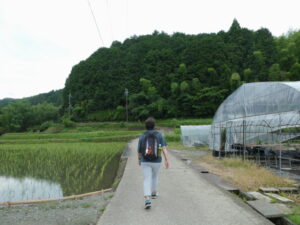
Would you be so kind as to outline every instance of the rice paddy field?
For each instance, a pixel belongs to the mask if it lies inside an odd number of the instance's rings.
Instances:
[[[136,137],[144,131],[144,125],[142,122],[91,122],[87,123],[74,123],[69,128],[61,124],[54,124],[43,132],[9,133],[0,136],[0,202],[15,201],[22,201],[39,199],[56,198],[96,191],[111,187],[118,169],[120,157],[128,141]],[[178,127],[183,124],[188,125],[206,124],[211,122],[211,119],[171,119],[157,121],[157,127],[168,127],[174,129],[174,133],[170,134],[166,137],[169,143],[175,142],[176,143],[180,142],[180,132]]]
[[[85,127],[90,131],[82,131],[84,126],[80,126],[81,129],[76,128],[72,129],[63,129],[56,133],[52,133],[48,131],[41,133],[10,133],[0,136],[0,202],[32,200],[37,199],[57,198],[91,192],[111,187],[118,168],[120,157],[127,143],[127,141],[136,137],[140,134],[141,130],[129,130],[125,128],[110,127],[109,129],[89,126]]]

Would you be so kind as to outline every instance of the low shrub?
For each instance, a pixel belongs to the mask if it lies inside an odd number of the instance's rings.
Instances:
[[[44,131],[53,125],[53,122],[51,121],[47,121],[43,123],[39,126],[39,131],[42,131],[40,132]]]
[[[0,128],[0,136],[4,134],[5,132],[5,128],[1,127]]]
[[[74,128],[76,125],[77,124],[69,119],[63,119],[63,122],[62,120],[64,127],[69,128]]]

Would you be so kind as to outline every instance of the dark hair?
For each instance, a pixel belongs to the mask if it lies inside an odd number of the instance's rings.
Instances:
[[[155,121],[156,122],[154,118],[152,117],[148,117],[150,118],[147,118],[145,122],[145,126],[147,130],[151,130],[154,129],[155,125]]]

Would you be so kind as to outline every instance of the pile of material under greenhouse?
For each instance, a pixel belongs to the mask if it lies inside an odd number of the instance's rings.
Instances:
[[[192,134],[188,137],[189,128],[186,126],[181,128],[182,139],[185,145],[197,145],[197,143],[205,143],[204,137],[207,135],[209,142],[209,147],[213,152],[213,156],[226,156],[239,155],[245,158],[253,159],[262,164],[282,170],[287,170],[300,174],[300,82],[260,82],[258,83],[248,83],[241,86],[229,96],[225,100],[219,107],[215,114],[212,125],[209,129],[204,129],[199,127],[198,131],[192,126],[190,130]],[[198,140],[195,141],[195,137],[196,133],[198,133]]]

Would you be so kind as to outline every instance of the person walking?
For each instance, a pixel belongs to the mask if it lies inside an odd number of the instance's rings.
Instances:
[[[169,162],[167,150],[167,144],[161,133],[156,130],[154,130],[156,121],[153,117],[149,117],[145,122],[146,132],[140,135],[138,145],[138,157],[139,165],[142,167],[143,177],[144,178],[143,183],[145,203],[145,209],[151,209],[151,199],[157,198],[158,178],[159,172],[162,162],[162,153],[164,157],[164,165],[167,170],[169,167]]]

